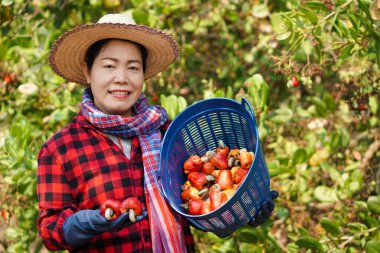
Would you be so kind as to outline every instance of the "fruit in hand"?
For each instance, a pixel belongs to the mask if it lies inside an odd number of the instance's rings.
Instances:
[[[108,199],[102,204],[100,210],[101,210],[101,214],[109,221],[114,220],[118,217],[119,217],[121,213],[120,210],[121,205],[120,201],[112,199]]]
[[[197,172],[201,171],[202,167],[202,161],[200,156],[196,155],[192,155],[186,160],[183,167],[184,167],[184,170],[185,174],[188,174],[192,172]]]
[[[140,215],[142,212],[142,205],[140,201],[135,197],[128,197],[121,203],[120,212],[122,213],[129,212],[129,219],[131,222],[135,222],[136,220],[136,216]]]

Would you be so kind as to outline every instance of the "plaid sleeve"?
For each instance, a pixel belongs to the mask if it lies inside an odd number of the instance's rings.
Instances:
[[[65,243],[64,239],[62,226],[67,217],[75,212],[75,209],[72,205],[73,202],[70,189],[63,172],[63,167],[49,150],[48,146],[44,145],[40,151],[38,157],[37,184],[37,191],[39,206],[39,217],[37,223],[37,228],[42,239],[46,247],[51,250],[68,249],[72,248]]]

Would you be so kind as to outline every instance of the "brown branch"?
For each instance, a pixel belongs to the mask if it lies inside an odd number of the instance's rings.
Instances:
[[[379,150],[380,150],[380,135],[376,135],[375,138],[374,142],[369,146],[362,159],[359,168],[362,172],[363,171],[368,167],[370,161],[373,157],[375,153]]]

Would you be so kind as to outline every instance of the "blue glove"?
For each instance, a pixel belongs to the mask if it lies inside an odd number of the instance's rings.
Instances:
[[[69,216],[65,221],[63,225],[64,237],[67,244],[71,246],[75,246],[83,244],[95,236],[100,234],[106,231],[113,232],[118,231],[124,227],[132,224],[129,219],[128,212],[122,214],[116,219],[112,221],[106,220],[104,216],[102,216],[99,209],[95,210],[82,210],[74,214]],[[142,214],[136,217],[136,222],[146,217],[147,213],[144,209]]]
[[[269,218],[271,214],[274,209],[275,205],[273,201],[273,200],[279,196],[279,194],[276,190],[272,190],[271,193],[271,197],[272,199],[264,203],[261,209],[257,214],[248,224],[252,226],[252,227],[256,227],[262,224]]]

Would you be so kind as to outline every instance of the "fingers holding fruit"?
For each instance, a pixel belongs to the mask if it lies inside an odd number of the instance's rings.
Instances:
[[[128,212],[129,214],[129,220],[134,223],[136,220],[136,216],[142,214],[142,205],[140,201],[135,197],[128,197],[128,198],[124,200],[121,204],[120,210],[122,214],[123,213]]]
[[[116,219],[122,214],[126,212],[129,212],[129,218],[131,222],[135,222],[136,220],[136,216],[142,214],[143,208],[141,202],[135,197],[128,197],[122,202],[119,201],[114,199],[109,199],[104,202],[101,206],[100,210],[102,215],[109,221],[115,220]]]
[[[111,199],[107,199],[102,205],[100,209],[101,210],[101,214],[108,220],[110,221],[114,220],[120,216],[121,212],[120,213],[121,202],[117,200]]]

